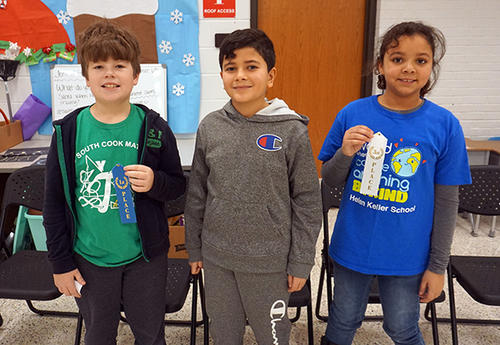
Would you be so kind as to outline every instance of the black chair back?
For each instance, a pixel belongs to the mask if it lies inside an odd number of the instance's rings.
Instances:
[[[461,185],[459,188],[459,210],[475,214],[492,216],[496,215],[500,215],[500,166],[484,165],[474,165],[469,168],[471,168],[472,184],[466,185]]]
[[[329,211],[332,208],[338,208],[341,202],[343,193],[344,185],[331,187],[327,185],[323,180],[321,184],[322,204],[324,213]]]
[[[186,197],[186,193],[184,193],[176,199],[174,200],[167,201],[164,206],[164,211],[167,218],[177,216],[183,214],[184,212]],[[189,172],[184,171],[184,175],[186,179],[186,187],[189,183]]]
[[[12,229],[12,226],[6,225],[13,222],[16,214],[11,211],[14,207],[23,206],[41,211],[43,207],[43,203],[45,183],[45,166],[30,166],[19,169],[10,174],[6,182],[3,198],[0,219],[0,226],[2,230],[0,236],[1,242],[0,246],[4,244],[7,237]]]

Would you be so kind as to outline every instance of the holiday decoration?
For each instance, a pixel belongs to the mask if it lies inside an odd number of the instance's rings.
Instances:
[[[10,1],[8,8],[6,0],[0,3],[5,5],[0,13],[0,59],[16,60],[27,65],[33,65],[43,62],[54,61],[58,56],[72,62],[75,54],[75,48],[70,42],[68,35],[66,31],[52,11],[39,0],[24,0],[20,1]]]

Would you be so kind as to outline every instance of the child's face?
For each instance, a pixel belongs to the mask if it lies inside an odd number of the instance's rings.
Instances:
[[[379,72],[385,76],[386,82],[386,89],[384,93],[388,96],[405,98],[412,97],[420,97],[420,91],[428,81],[432,71],[433,54],[431,47],[425,38],[420,35],[415,35],[411,36],[400,36],[398,46],[388,48],[383,58],[383,63],[378,66]]]
[[[276,69],[267,70],[267,64],[261,55],[253,48],[248,47],[234,50],[235,58],[224,58],[222,66],[221,76],[223,80],[224,88],[231,99],[234,106],[237,108],[242,105],[246,107],[255,107],[256,112],[266,106],[265,97],[267,89],[273,86]]]
[[[90,89],[96,100],[96,104],[118,105],[129,101],[133,86],[137,84],[139,75],[134,76],[133,69],[129,61],[121,60],[116,60],[111,57],[106,61],[89,62],[88,69],[88,76],[86,83]]]

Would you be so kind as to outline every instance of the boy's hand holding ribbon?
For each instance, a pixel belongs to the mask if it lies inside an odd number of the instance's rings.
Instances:
[[[154,180],[154,174],[151,168],[144,165],[136,164],[134,165],[129,165],[124,167],[125,175],[128,177],[133,191],[142,193],[147,192],[152,188]]]

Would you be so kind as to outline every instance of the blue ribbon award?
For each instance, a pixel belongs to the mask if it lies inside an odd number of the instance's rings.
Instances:
[[[125,174],[123,166],[119,164],[112,168],[113,182],[115,188],[118,205],[121,221],[123,224],[130,223],[136,223],[136,217],[133,198],[130,187],[129,178]]]

